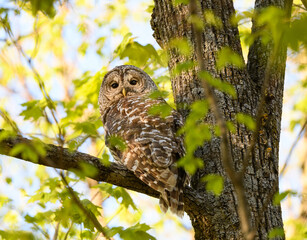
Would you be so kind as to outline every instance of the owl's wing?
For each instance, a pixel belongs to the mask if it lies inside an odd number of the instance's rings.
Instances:
[[[135,135],[134,142],[139,146],[141,151],[152,160],[152,161],[156,166],[165,168],[171,165],[181,157],[184,155],[184,150],[183,141],[182,137],[177,135],[177,131],[182,125],[182,120],[179,114],[173,110],[172,114],[163,119],[159,116],[148,115],[144,115],[142,120],[147,123],[144,124],[140,123],[142,130],[139,135]]]
[[[108,120],[104,126],[108,135],[116,135],[122,138],[128,146],[130,145],[137,146],[142,153],[157,166],[166,168],[171,165],[184,154],[184,150],[182,138],[176,134],[178,129],[182,124],[182,120],[180,115],[174,109],[171,114],[165,118],[161,118],[160,116],[149,114],[149,110],[156,104],[166,103],[163,99],[153,99],[133,98],[129,98],[127,99],[122,99],[117,105],[112,107],[108,113]],[[120,155],[119,158],[123,159]]]

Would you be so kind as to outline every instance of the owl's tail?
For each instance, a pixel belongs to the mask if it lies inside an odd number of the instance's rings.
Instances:
[[[163,212],[167,212],[168,208],[170,208],[170,211],[180,217],[183,217],[184,213],[184,197],[183,192],[184,186],[186,182],[186,174],[184,170],[179,168],[178,173],[177,182],[175,186],[172,190],[165,189],[165,191],[161,193],[159,203],[160,207]]]
[[[184,186],[187,182],[187,175],[183,168],[178,168],[174,165],[166,168],[159,168],[151,162],[147,161],[147,158],[142,154],[131,151],[125,157],[124,163],[125,162],[128,169],[132,170],[137,177],[149,186],[157,191],[161,193],[160,198],[160,207],[163,212],[165,212],[170,208],[171,211],[180,217],[184,216],[184,197],[183,192]]]

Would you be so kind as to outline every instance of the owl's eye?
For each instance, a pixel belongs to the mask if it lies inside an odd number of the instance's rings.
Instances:
[[[136,85],[137,84],[137,80],[133,79],[130,81],[131,86],[132,85]]]
[[[119,84],[115,82],[111,84],[111,87],[115,89],[116,88],[120,85]]]

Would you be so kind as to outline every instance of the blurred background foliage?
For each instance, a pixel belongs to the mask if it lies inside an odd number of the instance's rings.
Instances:
[[[8,131],[0,133],[0,138],[5,138],[9,134],[21,134],[34,140],[33,146],[18,145],[11,151],[16,155],[20,153],[33,162],[46,153],[40,142],[53,144],[88,153],[101,158],[104,165],[113,160],[104,144],[103,130],[97,102],[100,85],[104,74],[116,65],[131,64],[141,68],[149,74],[158,85],[163,97],[175,108],[171,89],[170,74],[178,74],[195,66],[191,59],[191,47],[187,39],[174,39],[168,47],[176,49],[188,60],[169,73],[167,69],[167,55],[154,41],[149,23],[153,5],[152,1],[117,0],[113,1],[63,0],[2,0],[0,6],[0,127]],[[98,183],[85,177],[97,171],[90,166],[82,165],[82,171],[61,171],[2,156],[0,160],[0,239],[95,239],[104,235],[111,239],[193,239],[193,232],[188,216],[180,219],[170,214],[162,214],[155,199],[104,183]],[[283,12],[275,8],[266,9],[256,19],[262,30],[251,36],[251,18],[254,14],[251,1],[234,1],[239,10],[232,19],[239,27],[245,63],[249,47],[257,36],[261,36],[264,44],[279,38],[282,32],[289,45],[288,64],[294,73],[287,72],[283,132],[303,138],[304,144],[295,150],[306,148],[307,137],[305,133],[307,108],[307,61],[306,56],[307,34],[306,26],[307,22],[306,7],[299,1],[294,1],[293,14],[289,29],[283,21]],[[277,201],[283,200],[286,232],[289,239],[307,239],[307,199],[307,186],[297,179],[280,187],[284,192],[280,194]],[[218,135],[220,130],[201,121],[208,112],[209,107],[207,101],[197,101],[190,107],[191,113],[180,133],[185,134],[187,154],[179,163],[192,174],[204,163],[193,156],[193,152],[213,135]],[[306,152],[300,156],[286,157],[281,154],[281,185],[294,168],[307,183]],[[217,70],[230,64],[239,68],[244,67],[244,60],[226,46],[217,53]],[[210,85],[236,98],[235,89],[228,84],[212,77],[206,72],[202,72],[199,77],[206,79]],[[223,178],[217,175],[208,175],[203,179],[207,185],[207,189],[217,196],[223,191]],[[255,125],[252,118],[239,113],[236,120],[253,131]],[[203,14],[207,24],[219,28],[222,22],[209,11]],[[85,213],[95,216],[102,228],[100,233],[94,230],[95,225]],[[154,114],[168,115],[169,107],[152,108]],[[229,122],[228,127],[231,132],[234,123]],[[293,208],[293,201],[302,207]],[[291,145],[289,138],[284,144]],[[174,1],[178,4],[188,1]]]

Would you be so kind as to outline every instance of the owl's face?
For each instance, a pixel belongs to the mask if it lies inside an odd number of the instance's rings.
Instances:
[[[100,111],[102,115],[107,108],[117,101],[121,98],[133,96],[141,96],[149,93],[153,91],[157,90],[157,87],[151,78],[145,72],[138,68],[134,66],[128,65],[123,65],[116,67],[107,73],[104,78],[100,89],[99,98]]]

